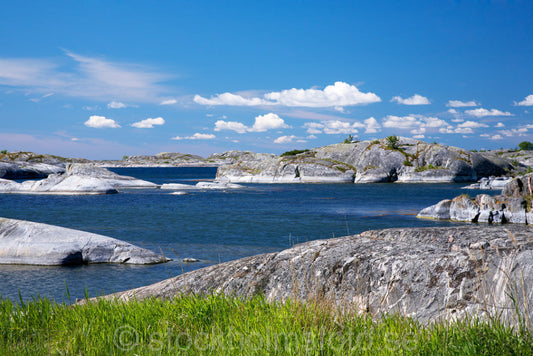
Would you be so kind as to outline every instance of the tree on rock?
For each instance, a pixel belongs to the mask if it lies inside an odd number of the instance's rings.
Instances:
[[[533,142],[523,141],[518,146],[520,150],[533,150]]]
[[[399,138],[395,135],[391,135],[393,136],[388,136],[386,139],[386,144],[389,149],[393,150],[397,150],[399,147]]]

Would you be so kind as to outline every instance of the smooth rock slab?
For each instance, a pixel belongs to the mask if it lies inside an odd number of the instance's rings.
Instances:
[[[126,188],[156,188],[159,186],[154,183],[127,176],[122,176],[114,173],[106,169],[87,164],[72,163],[67,165],[65,173],[59,174],[51,174],[46,179],[35,181],[25,181],[21,183],[4,179],[0,179],[0,193],[39,194],[109,194],[118,193],[117,189]]]
[[[0,264],[54,265],[74,265],[94,263],[154,264],[169,261],[165,257],[148,250],[120,240],[96,234],[45,224],[12,219],[0,218]]]
[[[263,254],[211,266],[177,276],[158,283],[104,297],[110,299],[127,300],[154,297],[166,299],[182,294],[208,295],[214,293],[250,297],[258,293],[264,294],[271,301],[281,301],[289,299],[310,300],[318,298],[361,313],[379,316],[389,313],[399,313],[423,322],[459,319],[466,317],[498,317],[504,322],[517,325],[517,312],[527,320],[533,320],[533,308],[524,308],[524,305],[533,305],[533,231],[530,227],[517,225],[507,227],[486,225],[476,226],[425,228],[403,228],[368,231],[358,235],[303,243],[278,253]]]

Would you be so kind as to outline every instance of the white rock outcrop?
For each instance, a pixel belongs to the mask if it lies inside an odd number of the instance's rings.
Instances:
[[[95,263],[154,264],[169,261],[165,257],[148,250],[114,238],[82,231],[45,224],[13,219],[0,218],[0,264],[54,265],[73,265]]]
[[[159,186],[150,182],[126,176],[121,176],[106,169],[87,164],[72,163],[67,165],[65,173],[59,174],[51,174],[46,179],[35,181],[25,181],[21,183],[4,179],[0,179],[0,193],[39,194],[109,194],[118,193],[117,189],[126,188],[156,188]]]

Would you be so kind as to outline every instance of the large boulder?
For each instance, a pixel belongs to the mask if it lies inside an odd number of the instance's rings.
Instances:
[[[506,322],[517,324],[520,319],[533,320],[533,308],[528,308],[533,302],[533,229],[525,226],[511,226],[507,228],[486,225],[473,227],[415,228],[377,230],[340,238],[307,242],[278,253],[263,254],[208,267],[180,275],[155,284],[111,295],[104,298],[123,300],[140,299],[155,297],[167,299],[182,294],[202,294],[221,293],[248,298],[258,293],[263,294],[271,301],[283,301],[289,299],[308,300],[317,299],[373,316],[379,316],[389,313],[399,313],[423,322],[463,318],[468,316],[497,317]]]
[[[91,233],[39,223],[12,219],[0,218],[0,264],[56,265],[71,265],[95,263],[153,264],[169,261],[165,257],[148,250],[117,239]]]

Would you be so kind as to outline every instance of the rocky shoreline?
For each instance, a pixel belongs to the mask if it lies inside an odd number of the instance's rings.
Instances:
[[[288,299],[309,300],[316,298],[334,303],[340,307],[347,306],[362,314],[377,316],[396,312],[423,322],[459,319],[475,315],[480,317],[499,316],[506,322],[516,324],[517,312],[533,320],[533,309],[523,308],[533,303],[533,230],[527,226],[511,226],[507,228],[487,225],[438,228],[408,228],[377,230],[340,238],[307,242],[280,252],[253,256],[192,271],[155,284],[102,297],[122,301],[155,297],[166,299],[182,294],[208,295],[212,293],[220,293],[242,297],[250,297],[258,293],[263,294],[271,301],[283,301]]]
[[[513,179],[505,185],[500,195],[492,196],[485,194],[480,194],[472,198],[467,195],[463,195],[450,199],[443,200],[436,204],[422,210],[417,216],[420,218],[427,218],[441,220],[448,220],[464,222],[479,222],[493,224],[503,224],[507,223],[528,224],[533,225],[533,174],[527,174]]]

